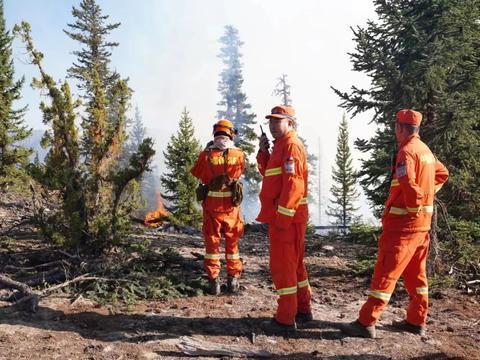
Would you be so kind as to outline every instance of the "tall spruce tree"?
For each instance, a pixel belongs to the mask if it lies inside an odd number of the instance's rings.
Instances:
[[[335,223],[347,227],[355,218],[355,213],[358,209],[354,204],[359,195],[355,187],[357,177],[352,165],[352,160],[349,143],[348,122],[344,113],[339,128],[339,132],[337,140],[337,151],[335,161],[335,165],[332,171],[332,176],[334,183],[331,188],[332,199],[330,199],[331,205],[328,206],[327,214],[335,219]]]
[[[111,31],[119,27],[120,23],[107,24],[109,16],[103,14],[102,10],[95,0],[82,0],[78,8],[73,7],[71,12],[76,22],[68,24],[69,30],[63,30],[70,38],[80,43],[83,49],[72,52],[78,58],[68,70],[69,76],[77,80],[78,86],[82,96],[86,101],[86,114],[81,125],[84,129],[82,140],[82,152],[96,177],[93,181],[99,185],[100,179],[111,166],[115,166],[121,152],[126,136],[125,131],[127,121],[126,115],[131,95],[127,79],[121,79],[118,73],[110,69],[111,55],[111,50],[120,44],[108,40]],[[105,140],[116,136],[113,146],[108,146]],[[99,189],[99,193],[103,192]]]
[[[450,214],[458,218],[480,221],[480,107],[479,97],[480,89],[480,2],[476,0],[411,0],[395,1],[375,0],[375,6],[379,21],[369,21],[366,27],[353,30],[356,48],[351,57],[354,70],[367,74],[371,80],[371,88],[361,89],[354,86],[349,93],[335,90],[342,100],[342,106],[355,114],[370,110],[374,113],[372,121],[379,126],[376,132],[370,139],[357,140],[356,145],[362,152],[370,154],[359,173],[362,178],[361,183],[373,205],[382,205],[388,192],[390,168],[396,150],[393,124],[396,112],[403,108],[413,108],[423,113],[424,119],[421,128],[421,137],[431,148],[435,155],[448,166],[452,175],[438,196],[446,202]]]
[[[222,98],[217,104],[220,108],[217,114],[218,118],[224,118],[232,121],[239,133],[235,140],[236,146],[240,147],[246,154],[246,164],[244,174],[244,179],[247,183],[246,190],[246,201],[256,199],[259,189],[259,185],[261,178],[256,168],[256,164],[250,161],[249,156],[254,152],[258,137],[253,127],[256,123],[255,118],[255,114],[251,112],[251,105],[247,103],[247,95],[242,91],[243,81],[242,66],[241,59],[242,55],[240,50],[243,43],[240,39],[238,30],[232,26],[229,25],[225,27],[225,32],[219,41],[221,45],[219,57],[222,61],[224,68],[220,75],[220,80],[218,84],[218,89]]]
[[[110,69],[110,64],[111,50],[119,45],[118,43],[109,41],[107,38],[111,31],[119,27],[121,23],[105,23],[110,16],[102,14],[102,10],[95,0],[82,0],[78,8],[72,6],[72,14],[75,19],[74,23],[68,24],[69,30],[63,30],[70,38],[79,42],[84,47],[79,51],[74,51],[73,54],[77,57],[77,61],[68,70],[69,76],[78,80],[78,87],[84,91],[84,95],[88,98],[94,94],[92,73],[95,69],[98,73],[100,83],[111,88],[119,79],[119,74]]]
[[[308,145],[306,139],[305,139],[299,135],[300,140],[303,142],[307,155],[308,171],[309,178],[308,187],[308,198],[310,204],[316,200],[314,195],[317,188],[316,182],[317,176],[317,166],[318,158],[315,154],[308,151]],[[278,81],[274,89],[273,94],[280,97],[282,105],[288,106],[292,106],[291,90],[291,86],[288,81],[286,74],[283,74],[277,79]],[[295,123],[294,126],[297,131],[298,129],[298,123]]]
[[[27,163],[32,150],[20,145],[20,142],[31,135],[31,130],[24,123],[23,117],[27,107],[14,110],[14,102],[20,99],[20,94],[25,78],[15,81],[14,74],[14,67],[12,55],[12,43],[13,39],[6,27],[3,0],[0,0],[0,191],[6,190],[8,186],[17,182],[23,178],[25,174],[23,168]]]
[[[88,208],[99,207],[101,203],[108,204],[111,197],[112,187],[103,180],[113,168],[120,169],[122,165],[121,156],[126,138],[127,114],[129,107],[132,92],[128,85],[128,79],[121,79],[120,74],[110,69],[111,55],[111,50],[120,44],[108,40],[111,31],[119,27],[120,23],[107,23],[109,16],[103,14],[102,10],[95,0],[82,0],[78,8],[73,7],[71,12],[76,22],[68,24],[69,30],[63,30],[70,38],[80,43],[82,47],[80,51],[73,51],[77,58],[68,71],[69,76],[77,80],[78,87],[82,98],[85,102],[85,115],[82,120],[81,154],[90,171],[89,185],[93,189],[86,194],[94,197],[87,197]]]
[[[189,113],[185,107],[181,116],[177,133],[171,136],[170,140],[164,153],[167,172],[161,178],[161,183],[166,192],[162,196],[167,202],[166,207],[170,212],[175,220],[182,224],[197,225],[201,219],[201,213],[196,202],[196,188],[198,184],[197,179],[189,172],[196,161],[200,150],[200,144],[194,135],[194,128]]]

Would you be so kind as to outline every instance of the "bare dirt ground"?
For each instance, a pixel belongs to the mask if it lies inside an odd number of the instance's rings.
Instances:
[[[480,310],[479,299],[452,289],[437,291],[432,294],[428,337],[424,338],[410,334],[395,332],[389,325],[394,318],[402,319],[407,301],[407,293],[399,286],[378,327],[379,339],[371,340],[345,337],[338,329],[338,323],[355,319],[359,307],[364,300],[369,280],[369,276],[354,276],[350,266],[359,252],[364,251],[364,247],[316,237],[307,239],[306,261],[314,296],[313,305],[315,319],[307,328],[299,329],[297,334],[289,338],[264,335],[259,326],[260,322],[272,316],[276,301],[268,271],[268,240],[263,233],[249,233],[242,239],[241,252],[245,266],[241,293],[237,295],[201,296],[138,303],[131,312],[115,312],[109,307],[101,306],[85,299],[78,299],[74,302],[68,296],[52,295],[42,300],[38,312],[33,314],[10,310],[5,302],[0,310],[0,359],[170,359],[188,357],[176,346],[185,338],[234,347],[239,346],[253,350],[263,350],[272,354],[272,358],[305,359],[317,358],[328,359],[480,359]],[[186,260],[201,267],[201,260],[196,256],[203,248],[201,236],[150,232],[153,247],[175,246]],[[18,239],[20,251],[32,251],[46,247],[38,240]]]

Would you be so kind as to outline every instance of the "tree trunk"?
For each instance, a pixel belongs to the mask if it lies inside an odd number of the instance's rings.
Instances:
[[[437,206],[435,203],[433,212],[432,219],[430,234],[430,242],[428,259],[427,264],[427,271],[429,276],[432,276],[441,272],[442,263],[441,258],[441,253],[440,246],[438,238],[438,215]]]

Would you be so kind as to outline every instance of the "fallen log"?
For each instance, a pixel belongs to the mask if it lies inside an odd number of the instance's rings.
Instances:
[[[38,273],[22,281],[27,285],[32,287],[44,284],[57,283],[57,282],[65,280],[66,277],[65,270],[60,268],[55,268],[50,270]]]
[[[6,265],[5,268],[6,272],[7,271],[26,272],[36,270],[38,269],[52,267],[52,266],[65,265],[71,266],[69,263],[64,260],[58,260],[54,261],[37,265],[28,267],[23,267],[11,265]]]
[[[39,298],[37,294],[33,292],[33,290],[27,285],[23,283],[14,280],[5,275],[0,274],[0,283],[8,287],[8,288],[12,288],[21,292],[24,296],[14,304],[17,306],[21,306],[32,312],[36,312],[38,308]]]
[[[176,347],[186,355],[193,356],[218,356],[241,357],[254,357],[269,358],[275,356],[272,353],[262,350],[245,347],[237,345],[225,344],[220,344],[192,338],[186,336],[182,336]]]

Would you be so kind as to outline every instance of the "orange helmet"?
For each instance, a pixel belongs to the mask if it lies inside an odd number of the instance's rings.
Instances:
[[[226,119],[219,119],[213,126],[213,132],[212,132],[214,136],[224,135],[229,137],[232,140],[237,135],[238,131],[234,127],[232,122]]]

